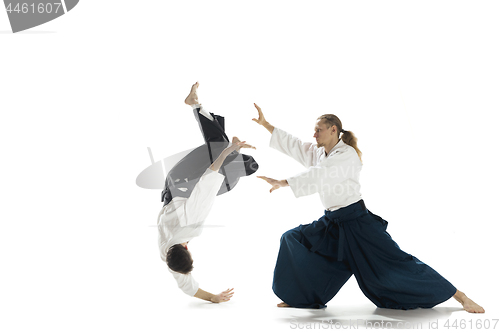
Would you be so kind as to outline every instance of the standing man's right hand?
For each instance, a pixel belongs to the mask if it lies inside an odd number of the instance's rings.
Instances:
[[[272,134],[273,130],[274,130],[274,126],[273,126],[267,122],[264,116],[260,107],[254,103],[254,105],[256,108],[258,112],[259,117],[258,119],[254,118],[252,120],[259,124],[263,126]]]

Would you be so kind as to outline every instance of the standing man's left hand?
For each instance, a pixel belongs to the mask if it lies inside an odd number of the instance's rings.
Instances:
[[[284,187],[289,186],[289,185],[286,179],[284,180],[278,180],[262,176],[257,176],[257,178],[260,178],[268,182],[272,187],[270,191],[270,193],[275,190],[281,187]]]

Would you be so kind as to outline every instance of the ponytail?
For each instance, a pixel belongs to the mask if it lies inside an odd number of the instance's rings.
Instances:
[[[360,160],[361,161],[362,154],[357,145],[357,139],[355,135],[350,131],[343,130],[342,124],[339,118],[332,114],[326,114],[319,117],[318,120],[324,120],[326,124],[330,127],[334,125],[336,126],[338,135],[343,134],[340,138],[344,143],[354,148],[357,153]]]
[[[361,161],[361,156],[362,154],[357,145],[357,139],[355,135],[350,131],[343,130],[341,138],[344,143],[354,148],[356,151]]]

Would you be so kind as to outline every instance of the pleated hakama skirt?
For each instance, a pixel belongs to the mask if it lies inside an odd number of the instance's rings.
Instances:
[[[284,233],[281,238],[280,248],[274,273],[273,290],[278,297],[290,306],[302,308],[324,308],[327,302],[331,300],[353,273],[361,290],[377,307],[399,309],[430,308],[452,297],[457,290],[454,286],[429,266],[402,250],[386,231],[388,222],[367,210],[362,200],[333,212],[326,211],[324,216],[310,224],[301,225]]]

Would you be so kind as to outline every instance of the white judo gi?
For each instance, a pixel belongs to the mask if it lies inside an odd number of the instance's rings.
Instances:
[[[318,192],[322,203],[326,210],[334,211],[340,208],[345,207],[362,199],[360,191],[359,177],[362,166],[361,162],[354,148],[346,144],[341,140],[334,146],[326,157],[324,147],[318,148],[316,144],[304,142],[290,134],[280,129],[275,127],[270,142],[270,147],[274,148],[283,153],[293,158],[307,168],[307,170],[287,179],[287,181],[296,197],[307,196]]]
[[[193,189],[192,193],[189,198],[174,197],[171,202],[163,207],[159,214],[157,222],[159,234],[158,241],[161,259],[165,262],[168,249],[173,245],[187,242],[201,234],[204,222],[211,209],[218,191],[224,179],[223,175],[208,168]],[[198,282],[196,282],[191,273],[185,274],[178,273],[169,269],[176,280],[179,288],[185,293],[190,296],[194,296],[199,288]]]

